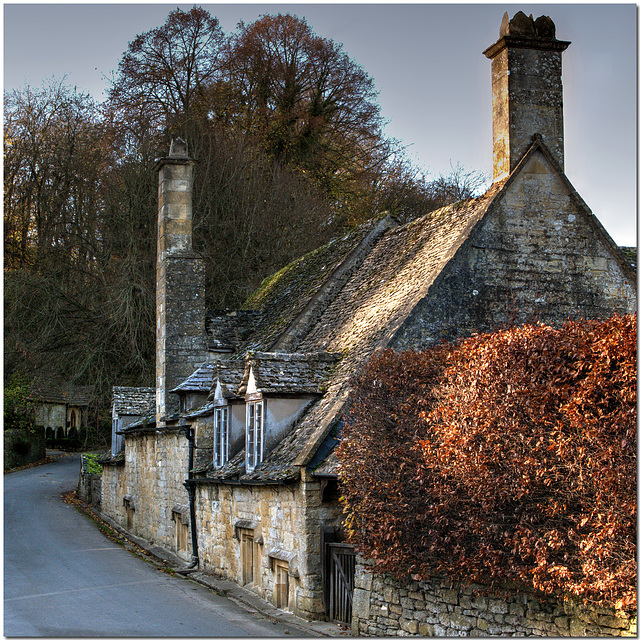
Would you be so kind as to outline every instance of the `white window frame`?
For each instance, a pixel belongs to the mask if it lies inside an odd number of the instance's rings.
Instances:
[[[228,462],[229,442],[229,408],[226,404],[225,406],[216,407],[214,413],[214,439],[213,460],[215,469],[223,466]]]
[[[246,402],[246,465],[247,471],[253,471],[257,465],[262,462],[264,449],[264,403],[261,399],[260,401]]]

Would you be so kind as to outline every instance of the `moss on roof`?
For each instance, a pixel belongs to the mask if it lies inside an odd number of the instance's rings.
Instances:
[[[261,316],[254,333],[245,345],[243,350],[252,349],[266,351],[270,350],[275,342],[347,256],[376,224],[374,220],[332,241],[292,262],[275,274],[264,280],[258,289],[244,304],[242,309],[261,311]]]

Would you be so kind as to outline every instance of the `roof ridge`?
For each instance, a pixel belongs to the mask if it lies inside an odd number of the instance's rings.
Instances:
[[[271,347],[271,351],[294,351],[295,346],[299,344],[309,332],[322,311],[328,307],[342,289],[349,279],[349,275],[366,257],[384,234],[390,229],[398,225],[397,221],[388,213],[377,223],[343,259],[335,268],[325,281]]]

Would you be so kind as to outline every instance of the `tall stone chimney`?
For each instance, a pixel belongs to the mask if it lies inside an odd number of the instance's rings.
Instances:
[[[530,145],[533,134],[538,134],[564,170],[562,62],[562,52],[569,46],[570,42],[556,40],[554,22],[545,15],[535,20],[519,11],[511,20],[504,14],[500,30],[500,39],[483,53],[492,61],[493,128],[493,181],[497,181],[509,175]]]
[[[168,392],[184,380],[206,359],[205,338],[205,269],[203,260],[193,252],[192,239],[192,172],[195,161],[189,158],[186,143],[179,139],[172,141],[169,156],[159,160],[155,167],[159,174],[157,259],[156,274],[156,422],[159,426],[161,417],[171,415],[178,410],[178,399]]]

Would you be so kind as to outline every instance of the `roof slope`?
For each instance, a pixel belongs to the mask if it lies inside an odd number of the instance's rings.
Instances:
[[[120,415],[143,416],[155,410],[155,406],[156,392],[155,387],[113,387],[113,397],[112,404],[114,412]]]
[[[345,277],[344,268],[347,263],[354,270],[366,255],[370,247],[393,222],[387,217],[380,220],[367,222],[356,229],[303,256],[264,281],[259,288],[243,305],[243,310],[254,310],[256,320],[254,331],[237,352],[241,358],[247,350],[264,351],[294,351],[289,345],[277,345],[285,330],[289,330],[314,301],[328,303],[333,290],[339,288]]]
[[[94,388],[90,386],[77,385],[64,380],[60,378],[48,378],[44,379],[38,379],[33,382],[29,396],[32,401],[56,404],[64,404],[80,406],[87,406],[91,404],[93,397]]]
[[[269,394],[285,395],[294,394],[319,394],[323,392],[326,381],[339,358],[339,354],[321,353],[278,353],[250,352],[247,357],[247,362],[242,383],[238,391],[239,396],[247,393],[250,372],[253,374],[256,388],[262,395]]]
[[[501,188],[499,183],[481,197],[445,207],[405,225],[397,226],[386,222],[359,253],[350,242],[351,250],[345,252],[346,236],[340,251],[328,245],[292,264],[254,298],[252,303],[281,327],[277,341],[296,353],[338,352],[343,355],[326,384],[326,392],[308,411],[253,472],[244,475],[243,454],[239,454],[223,469],[210,475],[219,479],[239,479],[246,482],[287,481],[299,476],[299,467],[308,463],[336,423],[349,392],[348,380],[375,350],[385,346],[410,312],[426,293],[437,276],[485,214],[490,204]],[[329,270],[322,262],[323,257],[330,258],[330,267],[334,278],[319,278],[312,288],[306,286],[310,262],[314,263],[315,272]],[[276,333],[267,327],[249,340],[247,346],[274,340]],[[352,259],[357,252],[357,267],[342,270],[340,262]],[[301,299],[294,294],[303,291]]]

